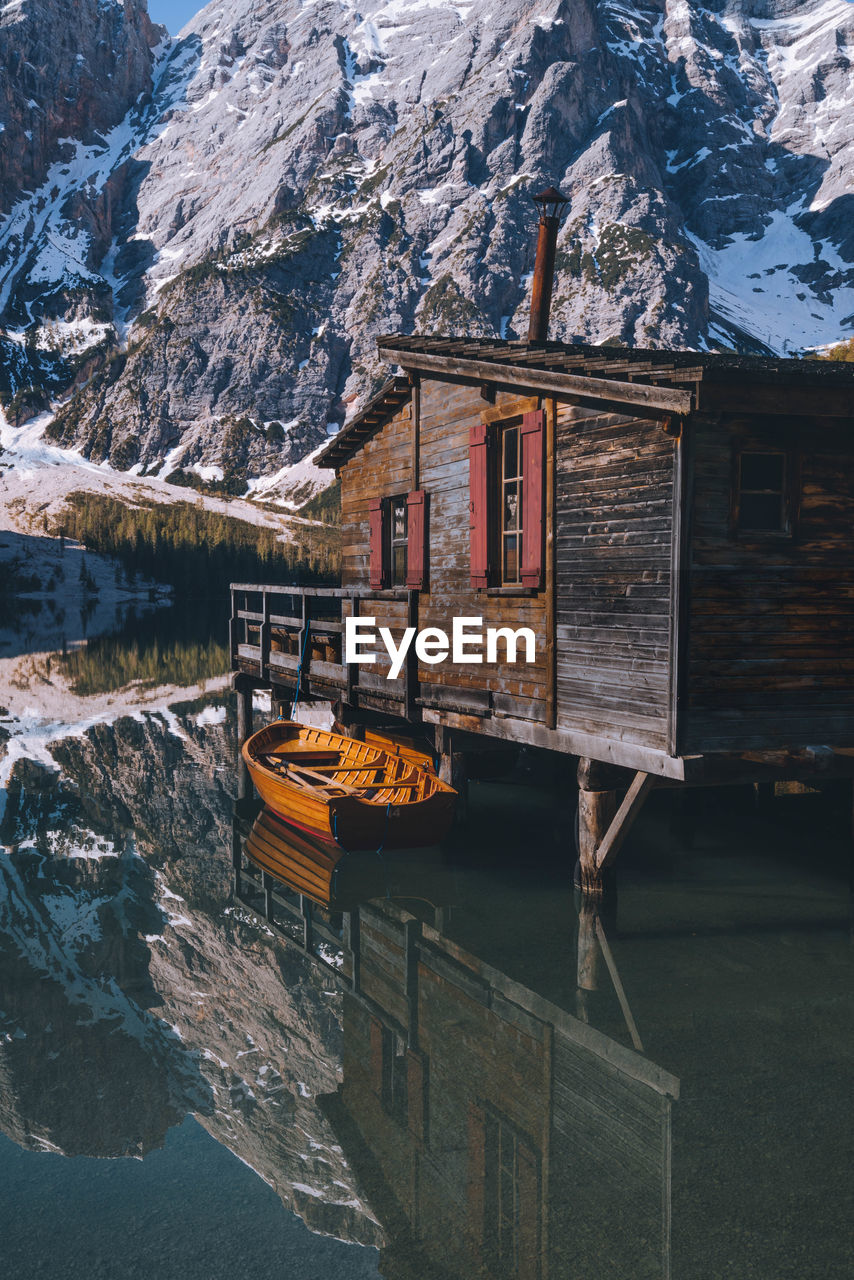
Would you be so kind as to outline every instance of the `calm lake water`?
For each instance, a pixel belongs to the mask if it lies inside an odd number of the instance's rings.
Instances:
[[[472,782],[469,819],[440,850],[344,860],[306,954],[299,901],[283,891],[274,933],[247,877],[234,899],[233,842],[241,851],[256,811],[235,812],[235,717],[222,654],[176,622],[166,645],[148,622],[69,654],[29,652],[21,643],[0,659],[0,1259],[3,1276],[124,1277],[450,1278],[823,1280],[854,1275],[851,1090],[854,1062],[850,871],[850,787],[757,802],[749,790],[654,794],[618,863],[616,898],[595,911],[572,893],[573,859],[565,843],[572,773],[561,765],[547,777],[524,755],[497,777]]]

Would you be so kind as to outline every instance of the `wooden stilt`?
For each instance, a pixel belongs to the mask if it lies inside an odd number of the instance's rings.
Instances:
[[[601,896],[604,891],[604,882],[596,860],[597,851],[609,828],[616,810],[616,793],[614,786],[613,770],[587,758],[580,758],[578,768],[578,853],[580,874],[578,886],[584,894],[594,897]]]
[[[468,809],[468,780],[465,755],[461,752],[454,750],[452,732],[443,726],[437,726],[435,739],[436,745],[436,752],[439,758],[438,774],[441,780],[449,784],[457,791],[458,797],[455,814],[455,822],[460,823],[466,821]]]
[[[644,803],[646,796],[654,783],[653,775],[640,772],[636,774],[621,805],[617,810],[613,768],[582,757],[578,767],[579,794],[578,809],[578,847],[580,874],[578,886],[584,894],[594,897],[602,896],[605,890],[604,872],[613,862]]]

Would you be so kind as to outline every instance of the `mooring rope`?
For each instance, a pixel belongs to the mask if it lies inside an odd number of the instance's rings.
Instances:
[[[307,646],[310,633],[310,620],[307,620],[300,659],[298,666],[296,678],[296,687],[295,696],[291,706],[290,719],[293,721],[300,696],[301,682],[301,675]]]

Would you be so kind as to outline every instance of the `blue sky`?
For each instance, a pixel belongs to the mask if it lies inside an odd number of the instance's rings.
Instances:
[[[148,7],[149,13],[153,22],[165,25],[170,34],[175,35],[188,20],[205,5],[197,0],[149,0]]]

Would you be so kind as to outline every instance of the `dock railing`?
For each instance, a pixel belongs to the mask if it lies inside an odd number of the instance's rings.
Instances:
[[[355,705],[397,710],[410,717],[418,695],[416,666],[408,660],[399,679],[387,679],[380,665],[365,666],[344,662],[344,630],[346,616],[377,616],[379,625],[388,625],[396,632],[413,623],[415,593],[406,589],[361,589],[295,585],[231,583],[230,652],[233,669],[272,686],[283,686],[302,697],[325,697]]]

